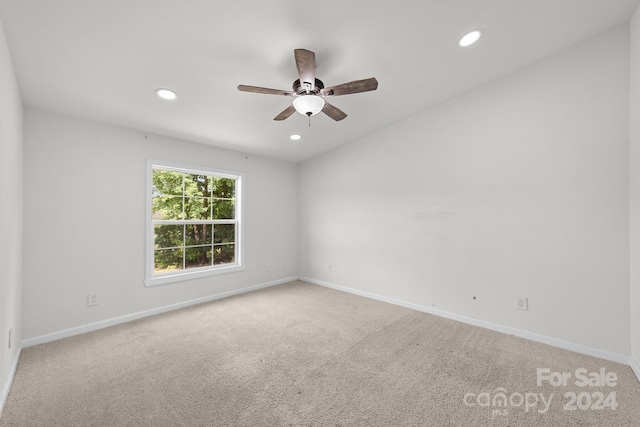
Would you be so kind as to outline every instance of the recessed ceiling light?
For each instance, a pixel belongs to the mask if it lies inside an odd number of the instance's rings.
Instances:
[[[155,90],[156,95],[161,98],[167,100],[175,100],[177,97],[177,93],[169,89],[161,88]]]
[[[301,139],[301,135],[297,134],[292,134],[290,137],[291,140],[296,141]]]
[[[474,30],[469,32],[462,37],[459,42],[459,46],[462,47],[467,47],[477,42],[483,33],[479,30]]]

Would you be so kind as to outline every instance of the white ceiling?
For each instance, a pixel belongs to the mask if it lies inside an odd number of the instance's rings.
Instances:
[[[629,20],[640,0],[432,0],[364,1],[326,0],[315,3],[285,0],[216,1],[212,0],[0,0],[0,14],[25,105],[208,144],[293,161],[301,161],[373,132],[525,66]],[[317,76],[328,86],[375,76],[380,83],[377,91],[332,98],[331,102],[349,115],[338,123],[321,114],[313,117],[309,128],[307,118],[296,113],[281,123],[272,119],[290,104],[292,98],[240,92],[235,88],[241,84],[288,90],[297,76],[293,53],[296,47],[316,52]],[[475,27],[484,30],[484,37],[474,46],[464,49],[457,46],[459,37]],[[177,101],[161,101],[153,92],[158,87],[170,88],[180,93]],[[296,132],[304,137],[295,143],[287,137]]]

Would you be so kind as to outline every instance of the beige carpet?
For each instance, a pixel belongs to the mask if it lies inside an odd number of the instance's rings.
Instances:
[[[189,308],[34,347],[24,349],[0,426],[426,426],[640,426],[640,385],[629,367],[593,358],[384,303],[300,282],[291,283]],[[576,386],[575,370],[583,368],[596,373],[602,368],[617,375],[617,381],[600,387]],[[537,385],[537,368],[550,368],[550,377],[555,380],[554,372],[573,374],[565,386]],[[572,406],[571,392],[578,398]],[[507,397],[506,402],[500,399],[500,391]]]

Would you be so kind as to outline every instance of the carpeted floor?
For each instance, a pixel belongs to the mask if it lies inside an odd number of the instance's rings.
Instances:
[[[640,426],[640,384],[628,367],[384,303],[301,282],[294,282],[24,349],[0,426],[449,426]],[[539,387],[537,369],[550,369]],[[555,383],[564,371],[571,374],[565,385]],[[580,387],[582,372],[591,377],[592,384]],[[596,386],[602,368],[608,384]]]

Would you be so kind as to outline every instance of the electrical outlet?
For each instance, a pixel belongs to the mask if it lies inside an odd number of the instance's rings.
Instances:
[[[270,265],[266,265],[265,268],[265,272],[271,272],[271,268]]]
[[[328,272],[332,272],[332,264],[328,264],[327,270]]]
[[[528,311],[528,298],[524,297],[518,297],[517,302],[517,309],[520,310],[524,311]]]
[[[94,306],[98,305],[97,294],[88,294],[87,301],[87,305],[90,306]]]

